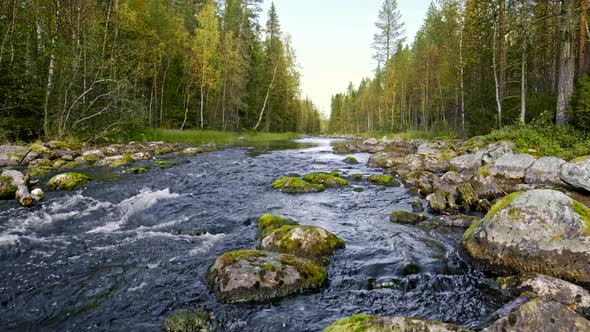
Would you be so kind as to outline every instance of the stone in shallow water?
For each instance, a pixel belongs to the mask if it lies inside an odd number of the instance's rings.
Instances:
[[[338,188],[347,186],[350,184],[345,179],[341,178],[340,174],[336,172],[332,173],[316,172],[318,173],[311,173],[305,176],[304,181],[317,185],[322,185],[327,188]]]
[[[177,311],[167,318],[162,327],[163,332],[209,332],[214,331],[214,324],[208,312],[204,308],[199,308],[194,311],[183,309]]]
[[[590,210],[580,203],[560,192],[552,190],[533,190],[528,192],[519,192],[511,194],[495,204],[484,218],[468,229],[463,238],[463,245],[479,266],[491,273],[507,275],[516,273],[537,272],[583,284],[590,285]]]
[[[391,222],[401,224],[418,224],[418,223],[426,220],[427,218],[426,216],[422,214],[418,214],[406,211],[393,211],[391,214],[390,218]]]
[[[290,219],[284,218],[279,216],[275,216],[270,214],[266,214],[259,218],[258,223],[258,232],[259,238],[263,238],[272,232],[286,225],[298,225],[298,223]]]
[[[357,315],[336,322],[324,330],[324,332],[349,332],[353,331],[366,332],[452,332],[468,332],[466,330],[454,325],[440,322],[408,317],[384,317],[365,315]]]
[[[70,190],[79,189],[92,179],[85,175],[77,173],[66,173],[60,174],[55,176],[48,181],[47,186],[54,190]]]
[[[376,184],[388,186],[400,186],[400,183],[396,181],[394,177],[389,175],[377,174],[372,174],[374,175],[370,175],[367,179],[368,181],[373,183]]]
[[[329,256],[333,255],[336,250],[344,248],[345,244],[343,240],[322,228],[313,226],[285,225],[271,232],[261,240],[260,248],[266,250],[290,254],[311,259],[318,261],[322,261]]]
[[[318,185],[312,184],[299,178],[293,177],[283,177],[273,183],[273,189],[283,192],[292,194],[320,192],[325,190],[325,187],[322,185]]]
[[[206,282],[221,302],[230,303],[264,302],[307,291],[317,290],[326,284],[328,279],[327,272],[325,268],[309,260],[291,255],[255,250],[245,250],[226,253],[215,260],[206,274]]]

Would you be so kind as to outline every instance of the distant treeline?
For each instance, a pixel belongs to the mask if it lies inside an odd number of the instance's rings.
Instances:
[[[221,130],[251,130],[285,132],[320,132],[320,113],[310,100],[301,98],[298,68],[288,35],[281,31],[275,5],[271,7],[265,29],[259,24],[260,0],[204,0],[186,1],[152,0],[5,0],[0,2],[0,140],[28,140],[45,137],[54,138],[72,137],[93,140],[133,128],[203,128]]]
[[[541,116],[552,118],[557,125],[571,124],[585,130],[590,129],[590,81],[586,76],[590,62],[588,46],[587,0],[438,0],[431,3],[423,24],[410,46],[405,43],[402,16],[395,0],[385,0],[379,15],[374,43],[378,65],[374,77],[365,79],[356,87],[351,83],[346,92],[333,96],[329,130],[336,132],[399,131],[407,130],[438,131],[450,130],[470,135],[486,133],[493,129],[517,123],[527,123]]]

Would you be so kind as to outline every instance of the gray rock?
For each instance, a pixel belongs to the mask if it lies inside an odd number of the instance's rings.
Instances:
[[[344,241],[333,234],[320,227],[297,225],[286,225],[272,231],[261,240],[260,249],[293,255],[323,262],[329,256],[333,255],[337,250],[345,247]]]
[[[450,162],[451,167],[461,173],[468,174],[475,174],[479,168],[483,165],[482,159],[484,155],[484,152],[480,151],[473,154],[466,154],[452,158]]]
[[[488,168],[490,175],[496,178],[524,181],[526,171],[537,161],[533,156],[526,154],[508,154],[501,158],[490,164]]]
[[[519,281],[518,287],[521,292],[527,291],[530,292],[534,292],[538,296],[558,302],[571,308],[588,319],[590,316],[590,292],[587,290],[579,286],[560,279],[540,274],[529,274],[520,278]]]
[[[515,149],[514,143],[505,141],[494,143],[489,145],[484,149],[483,154],[482,161],[483,165],[487,164],[491,162],[502,158],[513,153],[514,147]]]
[[[581,284],[590,284],[590,225],[589,221],[590,209],[560,192],[552,190],[535,190],[524,193],[520,192],[514,193],[497,202],[483,220],[472,226],[463,236],[463,246],[481,268],[490,272],[503,275],[531,272],[541,273]]]
[[[0,167],[10,166],[14,166],[18,165],[19,161],[25,156],[30,149],[26,147],[14,145],[0,145]]]
[[[590,156],[588,157],[583,157],[569,162],[562,165],[560,172],[560,179],[564,182],[576,188],[585,190],[590,192]]]
[[[375,138],[370,138],[366,140],[363,143],[363,144],[368,145],[375,145],[379,144],[379,141]]]
[[[364,315],[357,315],[336,322],[324,330],[324,332],[348,332],[355,331],[378,332],[465,332],[469,331],[457,326],[451,324],[417,318],[403,317],[384,317]]]
[[[482,332],[535,331],[558,332],[581,331],[590,331],[590,322],[563,304],[551,300],[540,298],[533,298],[521,297],[500,310],[493,315],[493,317],[499,318],[489,326],[483,329]]]
[[[525,176],[525,182],[528,184],[539,184],[560,186],[564,184],[560,178],[560,171],[565,161],[559,158],[555,157],[542,157],[534,162],[527,170]]]
[[[221,302],[230,303],[261,302],[269,301],[290,295],[320,288],[327,283],[327,272],[325,268],[308,260],[290,255],[263,251],[238,251],[227,253],[216,259],[209,269],[206,275],[206,282]]]

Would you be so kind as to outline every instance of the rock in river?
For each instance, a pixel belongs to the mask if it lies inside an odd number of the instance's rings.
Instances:
[[[583,284],[590,285],[590,209],[560,192],[552,190],[533,190],[525,193],[521,192],[514,193],[497,202],[483,219],[468,229],[463,238],[463,246],[482,268],[490,272],[507,275],[517,273],[536,272]]]
[[[293,177],[283,177],[273,183],[273,189],[283,192],[292,194],[320,192],[325,190],[325,187],[322,185],[318,185],[312,184],[299,178]]]
[[[348,332],[352,331],[375,332],[450,332],[468,332],[466,330],[454,325],[440,322],[408,317],[384,317],[365,315],[357,315],[336,322],[324,330],[324,332]]]
[[[349,185],[348,181],[342,178],[338,172],[327,173],[321,172],[311,173],[305,176],[304,179],[307,182],[317,185],[322,185],[327,188],[337,188],[344,187]]]
[[[47,186],[54,190],[73,190],[78,189],[84,186],[87,182],[91,180],[91,178],[85,175],[77,173],[66,173],[60,174],[55,176],[48,181]]]
[[[311,259],[318,261],[322,261],[333,254],[337,250],[345,247],[344,241],[333,234],[320,227],[295,225],[285,225],[271,232],[261,240],[261,249],[294,255]]]
[[[418,214],[406,211],[393,211],[391,214],[390,218],[391,222],[399,224],[410,224],[414,225],[426,220],[428,218],[423,214]]]
[[[298,223],[290,219],[284,218],[279,216],[275,216],[270,214],[266,214],[259,218],[258,223],[258,232],[259,238],[263,238],[267,235],[273,231],[278,229],[286,225],[298,225]]]
[[[209,269],[206,275],[206,281],[217,297],[221,302],[230,303],[263,302],[302,292],[319,289],[327,283],[328,276],[325,268],[309,260],[291,255],[252,250],[229,252],[216,259]]]

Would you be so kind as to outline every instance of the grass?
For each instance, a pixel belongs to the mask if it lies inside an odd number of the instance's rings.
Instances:
[[[531,154],[536,157],[549,156],[555,156],[566,160],[570,160],[580,156],[590,155],[590,134],[583,131],[578,130],[571,126],[557,126],[546,121],[537,121],[525,126],[515,125],[503,128],[481,137],[486,142],[490,143],[505,140],[512,141],[516,146],[518,152]]]
[[[361,133],[353,135],[354,136],[362,138],[375,138],[380,139],[385,136],[390,139],[395,138],[399,138],[404,140],[419,139],[446,139],[455,138],[456,134],[449,130],[443,131],[434,131],[430,132],[409,130],[411,131],[397,132],[371,132]]]
[[[153,129],[138,129],[130,132],[127,137],[123,136],[114,138],[118,141],[136,141],[141,142],[160,141],[172,143],[187,143],[197,145],[213,142],[219,145],[231,145],[243,142],[253,142],[251,143],[273,141],[290,140],[299,138],[301,134],[293,133],[271,133],[249,132],[216,131],[210,130],[187,130],[183,131],[177,130]]]

